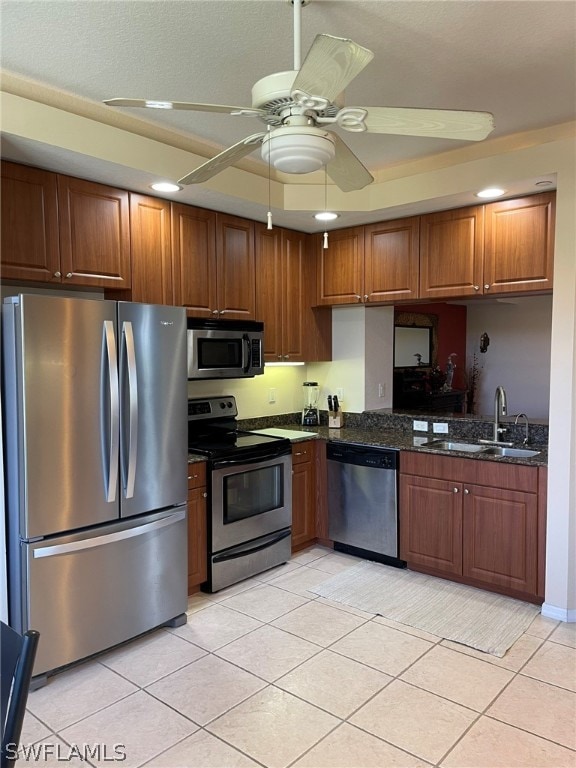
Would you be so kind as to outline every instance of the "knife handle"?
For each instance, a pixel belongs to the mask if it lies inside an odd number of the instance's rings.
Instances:
[[[335,395],[333,398],[334,412],[337,413],[338,413],[339,409],[339,404],[338,397]]]
[[[332,412],[333,410],[332,396],[330,395],[328,395],[327,400],[328,404],[328,408],[329,412]]]

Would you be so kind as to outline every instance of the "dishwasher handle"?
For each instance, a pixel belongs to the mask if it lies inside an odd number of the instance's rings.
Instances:
[[[352,464],[356,465],[396,471],[398,468],[398,461],[399,451],[395,449],[382,448],[365,445],[339,443],[327,442],[326,453],[327,460],[347,464]]]

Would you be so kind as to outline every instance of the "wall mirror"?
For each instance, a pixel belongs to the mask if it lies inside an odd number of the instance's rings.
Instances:
[[[407,327],[403,326],[395,326],[394,354],[394,367],[429,367],[431,363],[432,329],[428,328]]]
[[[394,341],[394,368],[413,368],[432,367],[437,364],[437,334],[438,320],[437,315],[410,313],[399,313],[395,318]]]

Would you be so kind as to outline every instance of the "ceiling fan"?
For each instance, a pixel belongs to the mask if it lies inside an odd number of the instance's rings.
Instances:
[[[325,166],[328,176],[345,192],[361,189],[373,181],[373,177],[338,134],[329,128],[336,126],[346,131],[431,137],[476,141],[484,139],[494,129],[493,114],[485,112],[388,107],[345,107],[341,95],[347,86],[373,59],[373,52],[350,40],[325,34],[317,35],[301,66],[301,8],[311,0],[287,0],[294,5],[294,70],[271,74],[257,81],[252,89],[252,107],[138,99],[114,98],[103,101],[110,106],[201,111],[256,117],[268,125],[267,130],[246,137],[209,160],[179,180],[179,184],[185,185],[204,182],[261,146],[261,157],[279,171],[300,174],[316,171]]]

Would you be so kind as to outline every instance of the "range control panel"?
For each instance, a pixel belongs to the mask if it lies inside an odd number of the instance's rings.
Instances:
[[[237,416],[237,408],[234,396],[221,396],[223,397],[188,399],[188,420],[205,420],[218,418],[222,417],[229,418]]]

